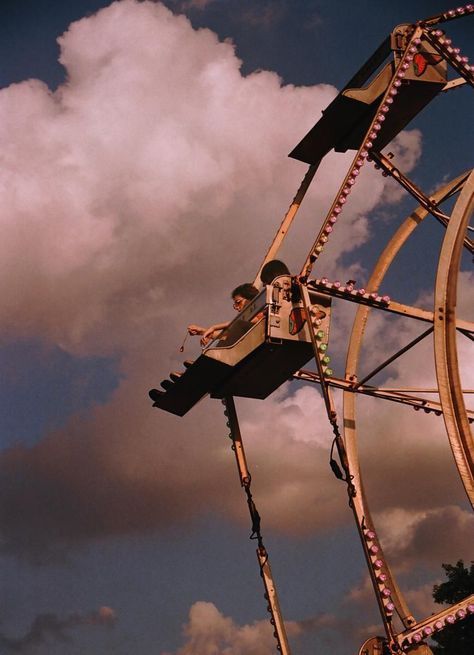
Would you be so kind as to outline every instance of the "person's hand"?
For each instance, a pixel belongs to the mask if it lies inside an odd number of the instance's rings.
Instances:
[[[204,331],[201,339],[200,342],[203,347],[207,345],[207,344],[218,336],[221,331],[220,329],[216,329],[214,325],[208,328],[208,329]]]
[[[187,330],[189,334],[193,336],[196,335],[202,335],[206,332],[205,328],[201,327],[197,325],[191,324],[192,325],[188,325]]]

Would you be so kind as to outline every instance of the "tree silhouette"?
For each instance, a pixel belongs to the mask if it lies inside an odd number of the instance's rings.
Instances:
[[[447,564],[442,565],[448,580],[433,587],[433,597],[436,603],[441,604],[445,603],[450,605],[460,601],[474,593],[474,561],[469,568],[465,567],[463,560],[459,560],[454,566]],[[470,615],[463,620],[445,628],[431,638],[437,645],[432,646],[433,655],[474,655],[474,615]]]

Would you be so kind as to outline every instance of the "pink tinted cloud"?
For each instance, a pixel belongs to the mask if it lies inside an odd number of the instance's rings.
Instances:
[[[230,315],[228,290],[251,277],[306,168],[285,155],[312,125],[336,92],[326,84],[307,88],[282,85],[277,75],[266,70],[244,77],[232,45],[220,42],[210,30],[194,30],[185,16],[175,16],[161,4],[123,0],[73,24],[59,40],[67,81],[54,92],[35,79],[0,91],[0,134],[4,164],[0,177],[2,240],[0,244],[0,313],[2,338],[39,338],[79,355],[112,354],[120,360],[122,383],[107,405],[73,418],[33,447],[18,446],[0,453],[1,510],[6,549],[17,554],[27,552],[38,560],[50,545],[62,547],[112,535],[163,529],[171,522],[190,522],[204,507],[232,520],[248,521],[219,405],[206,400],[183,420],[151,409],[145,391],[181,365],[177,350],[188,322],[211,322]],[[345,498],[327,465],[332,431],[320,419],[322,401],[314,390],[302,389],[287,399],[284,391],[265,402],[242,403],[251,467],[259,470],[256,500],[270,528],[302,533],[346,520]],[[362,177],[345,218],[347,228],[334,240],[333,268],[341,252],[348,252],[371,235],[366,215],[382,197],[385,180],[369,171]],[[325,210],[345,170],[348,156],[328,158],[307,201],[309,208],[286,253],[295,267],[314,232],[314,212]],[[268,438],[268,417],[276,427]]]
[[[212,655],[217,652],[226,655],[246,655],[250,653],[254,655],[270,655],[275,652],[276,642],[273,633],[273,628],[268,620],[256,621],[251,624],[239,626],[232,618],[224,616],[213,603],[198,600],[190,609],[188,622],[184,628],[185,644],[176,651],[174,655]],[[288,635],[296,635],[300,633],[301,629],[296,622],[288,622],[286,626]],[[162,653],[162,655],[171,655],[171,653]]]

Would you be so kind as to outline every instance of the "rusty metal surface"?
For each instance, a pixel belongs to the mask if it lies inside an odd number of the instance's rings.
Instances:
[[[456,313],[457,281],[464,237],[470,216],[474,209],[474,170],[467,181],[455,206],[447,228],[441,251],[435,289],[435,305],[434,340],[436,373],[446,429],[456,464],[470,502],[474,507],[474,443],[464,402],[458,364],[456,341]]]

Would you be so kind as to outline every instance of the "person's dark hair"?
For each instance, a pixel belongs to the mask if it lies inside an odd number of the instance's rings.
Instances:
[[[236,296],[241,296],[247,300],[251,300],[259,294],[259,290],[250,283],[245,283],[238,286],[232,291],[231,296],[233,298]]]
[[[290,272],[285,264],[282,261],[274,259],[276,260],[271,260],[264,265],[260,274],[260,278],[263,284],[271,284],[275,278],[281,275],[290,275]]]

